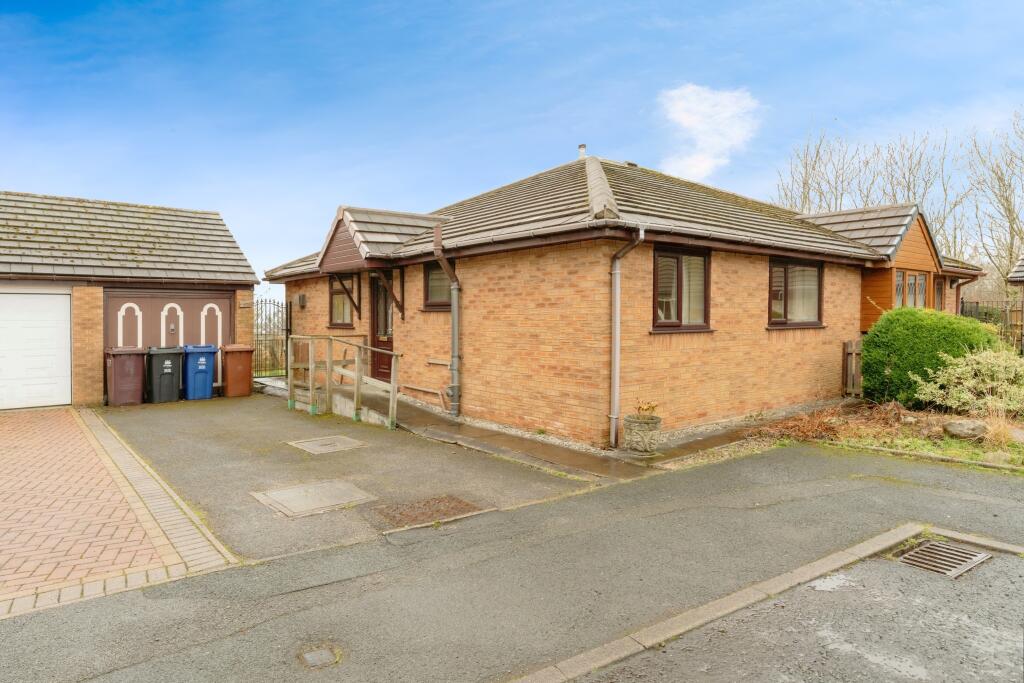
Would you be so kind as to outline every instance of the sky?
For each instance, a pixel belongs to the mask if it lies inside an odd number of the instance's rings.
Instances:
[[[822,131],[868,142],[923,131],[984,132],[1006,125],[1015,110],[1024,109],[1024,50],[1020,50],[1024,2],[770,2],[426,2],[60,2],[0,0],[0,189],[220,211],[258,272],[319,249],[338,204],[425,212],[574,159],[580,142],[595,156],[629,161],[758,198],[771,199],[779,170],[795,145]]]

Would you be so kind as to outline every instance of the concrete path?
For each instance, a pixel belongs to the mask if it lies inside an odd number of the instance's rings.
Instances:
[[[5,446],[0,461],[0,618],[185,576],[189,572],[222,568],[232,561],[162,487],[159,481],[113,436],[92,412],[62,408],[0,412],[0,441]]]
[[[848,547],[912,519],[1016,543],[1024,542],[1024,479],[1009,475],[807,447],[795,447],[611,486],[544,504],[479,516],[439,529],[420,529],[349,548],[307,553],[0,622],[5,658],[0,677],[9,680],[313,680],[489,681],[514,678]],[[304,649],[325,644],[340,649],[341,663],[322,670],[306,670],[297,658]]]

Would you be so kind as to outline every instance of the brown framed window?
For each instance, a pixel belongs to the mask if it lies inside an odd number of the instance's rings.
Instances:
[[[329,277],[329,311],[330,319],[329,326],[348,328],[354,327],[353,314],[356,309],[353,304],[358,301],[358,278],[352,274],[334,275]]]
[[[678,250],[659,247],[654,252],[654,277],[653,326],[655,331],[709,330],[709,253],[705,251]]]
[[[945,280],[944,278],[935,277],[933,280],[933,307],[937,310],[944,310],[944,302]]]
[[[423,306],[424,310],[439,311],[451,311],[451,282],[447,274],[438,262],[432,261],[424,264],[424,301]],[[454,269],[454,263],[449,262]]]
[[[769,298],[769,325],[773,327],[801,327],[818,326],[822,325],[821,304],[822,279],[823,269],[822,263],[777,259],[771,259],[769,267],[770,293]]]
[[[924,273],[898,270],[895,274],[894,308],[906,307],[923,308],[927,305],[926,299],[928,284],[928,274]]]

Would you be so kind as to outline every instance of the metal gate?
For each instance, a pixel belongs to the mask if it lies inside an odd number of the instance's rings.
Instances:
[[[290,325],[290,311],[287,303],[274,299],[255,299],[254,304],[254,347],[253,372],[255,377],[286,376],[287,358],[287,341]]]

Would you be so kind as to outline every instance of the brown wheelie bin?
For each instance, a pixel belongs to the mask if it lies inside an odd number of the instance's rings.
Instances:
[[[240,344],[229,344],[221,347],[223,367],[223,396],[228,397],[237,397],[250,395],[252,391],[252,363],[253,347]]]
[[[134,347],[110,347],[105,350],[106,377],[107,383],[107,403],[111,406],[136,405],[142,403],[145,383],[145,367],[146,349]]]

